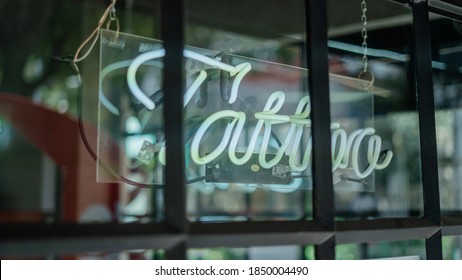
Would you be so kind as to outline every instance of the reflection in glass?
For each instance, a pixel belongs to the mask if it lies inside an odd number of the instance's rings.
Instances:
[[[60,63],[57,59],[73,53],[94,28],[108,3],[84,3],[64,0],[60,1],[43,1],[43,3],[6,1],[0,6],[2,43],[0,58],[0,164],[2,172],[0,179],[1,205],[0,222],[70,223],[151,221],[161,219],[160,204],[157,192],[127,187],[112,177],[104,183],[97,183],[96,164],[80,141],[80,136],[77,132],[77,117],[81,118],[90,145],[96,153],[97,148],[98,86],[99,53],[97,45],[86,59],[79,64],[81,80],[67,63]],[[140,14],[140,2],[134,1],[133,5],[119,6],[116,13],[121,19],[121,30],[151,37],[160,29],[152,15],[157,8],[158,1],[151,1]],[[127,144],[111,141],[108,145],[120,145],[132,155],[134,146],[141,140],[136,137],[127,139]],[[22,10],[25,17],[8,18],[5,13],[14,10]],[[126,124],[128,133],[135,133],[136,127],[130,119]],[[77,97],[81,94],[83,100],[82,113],[79,117]],[[126,129],[113,123],[108,129],[119,132]],[[105,162],[116,171],[123,168],[104,158]],[[110,156],[118,157],[117,151]]]
[[[60,259],[65,260],[165,260],[165,250],[143,249],[139,249],[141,250],[137,250],[106,252],[98,252],[86,253],[67,255],[60,255],[52,258],[60,260]]]
[[[432,19],[430,23],[432,43],[433,75],[436,115],[435,113],[438,156],[440,192],[440,199],[442,212],[447,214],[456,213],[461,213],[462,209],[462,91],[462,23],[444,18],[439,17],[431,14]]]
[[[381,143],[375,147],[380,151],[378,166],[384,168],[374,168],[369,177],[359,179],[347,173],[342,176],[350,182],[346,187],[342,181],[337,181],[334,173],[334,182],[336,211],[339,219],[354,219],[419,216],[422,209],[422,191],[421,180],[419,126],[415,100],[409,83],[410,77],[408,69],[410,43],[408,39],[411,34],[412,18],[410,10],[391,2],[349,0],[339,3],[328,0],[329,42],[329,66],[331,85],[331,118],[345,127],[348,134],[370,128],[374,130],[374,136],[367,135],[359,151],[368,155],[362,161],[362,170],[366,170],[369,162],[375,162],[370,153],[371,138],[377,135]],[[332,75],[342,75],[351,78],[351,83],[357,84],[348,91],[339,92]],[[339,5],[351,11],[347,16],[338,13],[341,9]],[[395,21],[394,17],[402,19]]]
[[[185,43],[194,51],[236,68],[231,71],[185,57],[186,89],[192,88],[195,79],[205,72],[208,78],[184,110],[186,126],[192,128],[186,135],[193,134],[186,141],[186,174],[188,181],[188,212],[190,219],[202,222],[256,220],[291,220],[311,217],[310,116],[310,107],[307,89],[307,71],[302,68],[303,58],[301,44],[292,44],[291,34],[304,32],[303,1],[291,1],[284,12],[280,12],[281,3],[268,3],[264,5],[255,5],[247,1],[239,1],[230,6],[228,2],[216,2],[199,7],[192,1],[186,1]],[[289,16],[301,25],[277,24],[277,19]],[[260,13],[263,17],[253,17],[254,12]],[[196,178],[205,178],[192,182]]]
[[[309,259],[314,259],[314,246],[307,246],[305,247],[289,245],[287,246],[263,246],[244,248],[225,248],[203,249],[192,249],[188,250],[188,259],[193,260],[266,260],[286,260]]]
[[[462,258],[462,236],[446,236],[442,238],[443,248],[443,259],[446,260],[461,260]]]
[[[247,259],[247,250],[244,248],[216,248],[212,249],[189,249],[186,257],[190,260],[243,260]]]
[[[408,241],[376,242],[357,244],[344,244],[336,246],[336,259],[341,260],[373,259],[418,259],[423,260],[426,258],[425,249],[425,240],[410,240]]]

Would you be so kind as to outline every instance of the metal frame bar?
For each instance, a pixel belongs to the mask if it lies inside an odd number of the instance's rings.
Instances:
[[[448,17],[455,19],[459,21],[462,21],[462,1],[460,0],[428,0],[428,7],[429,11],[437,13],[442,15]]]
[[[168,249],[186,238],[185,236],[174,232],[167,226],[159,223],[157,224],[54,224],[50,225],[34,224],[6,225],[2,225],[0,248],[0,256],[37,256],[49,254],[66,254],[90,252],[109,252],[148,248],[155,248]]]
[[[305,0],[306,16],[306,28],[308,45],[307,56],[307,63],[309,71],[309,87],[311,107],[316,109],[311,111],[312,128],[313,156],[312,164],[313,172],[313,208],[314,220],[321,224],[329,231],[335,231],[335,214],[334,195],[332,177],[330,170],[332,170],[331,153],[331,134],[330,127],[331,123],[330,110],[328,64],[327,29],[327,3],[323,0]],[[316,259],[335,259],[335,240],[329,239],[327,243],[316,246],[315,253]]]
[[[191,235],[189,238],[189,245],[192,247],[236,247],[259,246],[267,246],[296,244],[300,245],[311,244],[321,244],[326,240],[333,236],[333,232],[326,231],[324,227],[315,221],[263,221],[241,222],[218,223],[214,224],[207,223],[194,223],[191,227]]]
[[[424,216],[436,225],[441,226],[441,218],[438,171],[438,162],[436,136],[435,113],[432,70],[431,43],[428,5],[426,1],[417,0],[412,3],[413,21],[412,43],[413,50],[412,55],[415,90],[417,101],[419,120],[421,159],[424,211]],[[439,233],[425,240],[426,244],[427,258],[432,259],[442,259],[441,233]]]
[[[306,26],[310,44],[307,54],[307,65],[310,70],[309,83],[312,106],[317,108],[312,113],[313,129],[314,221],[287,221],[208,223],[189,223],[186,214],[186,195],[184,175],[182,128],[183,124],[182,106],[183,24],[183,0],[164,0],[162,7],[163,17],[162,23],[166,52],[164,73],[165,87],[169,93],[166,97],[164,106],[166,141],[170,151],[167,155],[165,201],[166,219],[163,223],[143,224],[56,224],[52,225],[34,224],[4,224],[0,233],[0,256],[38,256],[46,254],[70,254],[103,251],[116,251],[151,248],[167,249],[166,256],[170,259],[185,259],[187,248],[210,247],[235,247],[280,245],[285,244],[316,245],[316,259],[334,259],[336,244],[418,239],[426,239],[427,259],[442,259],[442,236],[462,235],[462,215],[441,215],[438,182],[433,98],[428,14],[429,8],[426,1],[414,1],[412,6],[414,20],[413,43],[413,68],[415,88],[418,104],[421,140],[424,206],[424,217],[351,221],[335,221],[334,196],[331,173],[324,170],[331,170],[330,153],[330,111],[327,54],[326,2],[322,0],[306,0]]]
[[[442,225],[443,223],[442,231],[442,235],[445,236],[458,235],[462,235],[462,216],[460,215],[455,215],[451,216],[443,216],[442,219]]]
[[[164,0],[161,2],[162,16],[162,35],[164,42],[164,47],[166,51],[164,61],[164,83],[165,93],[164,110],[166,150],[165,185],[168,186],[164,191],[165,211],[165,216],[167,224],[180,233],[187,233],[189,225],[186,212],[186,198],[183,133],[183,94],[184,90],[183,79],[184,19],[184,5],[183,0]],[[186,259],[186,246],[179,245],[175,247],[172,252],[167,251],[167,257],[175,259]]]
[[[441,227],[436,226],[426,218],[406,218],[348,221],[336,221],[336,232],[326,231],[325,227],[314,221],[283,221],[279,222],[271,221],[215,223],[191,223],[190,232],[185,234],[178,233],[168,225],[160,224],[89,224],[25,225],[7,225],[2,227],[0,249],[0,256],[34,256],[51,253],[62,254],[109,251],[118,251],[151,248],[166,249],[168,258],[177,259],[183,258],[187,248],[268,246],[283,245],[314,245],[320,247],[318,251],[319,257],[328,257],[331,249],[337,244],[373,242],[396,240],[429,239],[439,232],[445,235],[456,235],[462,232],[462,217],[446,219],[445,226]],[[29,235],[30,231],[35,233],[32,240]]]
[[[393,218],[391,219],[368,220],[348,221],[341,221],[337,222],[337,227],[336,240],[338,244],[353,243],[377,242],[384,241],[408,240],[413,239],[425,239],[430,237],[438,231],[440,230],[440,227],[436,226],[430,221],[424,218]]]

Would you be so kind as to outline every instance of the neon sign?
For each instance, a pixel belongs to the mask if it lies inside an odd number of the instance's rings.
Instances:
[[[301,160],[297,160],[302,148],[302,136],[310,131],[311,122],[309,118],[311,110],[308,95],[300,99],[293,115],[286,115],[279,113],[285,102],[286,95],[281,90],[271,93],[262,111],[254,113],[257,122],[246,146],[245,153],[240,150],[237,154],[238,144],[245,126],[247,117],[243,111],[223,110],[212,113],[198,127],[192,139],[190,154],[192,161],[199,165],[206,165],[226,153],[231,163],[235,165],[242,165],[247,163],[252,156],[258,155],[258,162],[261,167],[267,169],[275,167],[287,155],[290,172],[302,172],[309,167],[312,148],[312,142],[309,134]],[[375,129],[370,127],[355,130],[349,136],[339,123],[332,123],[330,128],[332,132],[332,172],[344,169],[352,169],[356,177],[362,179],[371,175],[374,170],[382,170],[390,164],[394,153],[388,149],[383,157],[381,137],[375,134]],[[149,110],[155,110],[156,104],[141,89],[136,80],[136,75],[140,66],[150,64],[155,60],[165,56],[165,49],[157,49],[142,53],[133,60],[121,61],[110,65],[101,70],[101,80],[110,72],[116,69],[128,67],[126,78],[130,93],[145,107]],[[228,103],[233,104],[238,96],[241,82],[252,69],[251,64],[246,62],[233,66],[189,50],[184,50],[184,56],[214,68],[224,71],[234,78],[231,87]],[[212,125],[223,120],[228,121],[218,146],[204,156],[200,154],[204,136]],[[276,153],[269,156],[267,152],[273,128],[279,125],[289,125],[285,137]],[[207,71],[201,70],[184,94],[184,107],[186,107],[201,86],[207,79]],[[367,165],[365,169],[360,166],[360,148],[363,144],[367,146]],[[107,100],[101,89],[100,99],[104,106],[115,114],[119,114],[118,110]],[[160,147],[158,161],[165,166],[165,142],[157,143]],[[260,147],[257,147],[257,140],[261,140]]]

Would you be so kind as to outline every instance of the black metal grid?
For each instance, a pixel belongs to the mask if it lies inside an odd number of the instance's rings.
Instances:
[[[335,210],[333,185],[331,172],[325,172],[332,169],[331,155],[330,114],[329,83],[328,70],[327,27],[327,3],[323,0],[309,0],[305,1],[306,13],[306,20],[307,42],[310,42],[307,49],[307,64],[309,71],[309,87],[311,106],[316,109],[312,110],[311,117],[312,121],[313,163],[312,167],[313,171],[313,215],[315,221],[322,225],[329,231],[335,231]],[[335,242],[333,237],[320,244],[316,244],[315,257],[318,259],[335,259]]]
[[[35,256],[43,254],[67,254],[97,251],[118,251],[136,249],[166,249],[168,259],[185,259],[187,248],[265,246],[291,244],[316,246],[315,255],[317,259],[335,259],[335,244],[399,240],[426,239],[426,254],[428,259],[442,259],[441,237],[451,235],[462,235],[462,215],[442,216],[440,209],[437,167],[433,92],[432,87],[429,25],[428,16],[429,8],[426,1],[413,0],[409,3],[413,11],[414,24],[413,37],[413,83],[418,102],[422,158],[424,217],[349,221],[335,221],[332,179],[330,174],[331,164],[326,155],[330,154],[330,119],[329,95],[327,50],[326,3],[322,0],[306,0],[307,31],[310,44],[307,54],[307,64],[310,70],[310,93],[314,109],[312,113],[313,131],[313,169],[314,193],[313,198],[314,220],[216,223],[190,223],[186,216],[186,196],[183,159],[182,122],[182,82],[183,16],[183,0],[163,0],[162,4],[163,18],[162,22],[166,51],[164,74],[167,95],[165,101],[165,128],[168,151],[167,158],[165,201],[166,213],[164,222],[149,224],[67,224],[46,225],[40,224],[16,225],[2,225],[0,247],[0,256]]]
[[[186,213],[186,197],[184,157],[183,126],[183,94],[184,90],[183,79],[183,49],[184,31],[183,0],[176,0],[174,1],[162,1],[162,36],[166,53],[164,61],[164,83],[165,93],[164,109],[164,113],[166,141],[166,158],[165,181],[166,187],[164,191],[165,211],[165,216],[167,224],[177,233],[184,233],[188,232],[189,225]],[[170,259],[186,259],[186,247],[184,242],[180,242],[167,250],[167,257]]]
[[[413,37],[413,62],[415,77],[415,87],[419,117],[421,155],[422,171],[423,198],[424,202],[424,217],[437,226],[441,225],[441,216],[439,190],[438,167],[438,163],[436,139],[434,95],[433,88],[431,59],[431,43],[427,3],[422,1],[415,1],[413,4],[413,18],[414,22],[412,35]],[[442,259],[441,231],[437,230],[433,235],[426,239],[426,251],[427,259]]]

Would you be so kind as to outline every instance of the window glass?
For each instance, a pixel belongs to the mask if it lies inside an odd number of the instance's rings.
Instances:
[[[289,3],[274,1],[263,4],[257,1],[215,1],[200,5],[192,1],[186,1],[185,42],[192,54],[185,54],[186,91],[193,89],[196,84],[201,86],[185,100],[184,109],[186,132],[186,178],[192,183],[188,184],[188,213],[191,220],[208,221],[277,220],[292,220],[304,217],[311,212],[310,119],[310,106],[307,88],[307,72],[304,67],[303,40],[298,39],[305,31],[304,1],[293,1]]]
[[[336,259],[341,260],[370,259],[387,259],[406,260],[404,259],[413,260],[423,260],[426,258],[425,249],[425,240],[408,240],[406,241],[376,242],[357,244],[344,244],[336,246]]]
[[[114,251],[94,252],[85,252],[69,254],[47,254],[49,255],[36,254],[16,255],[12,254],[7,257],[2,257],[2,259],[13,260],[79,260],[165,260],[165,250],[139,249],[141,250]]]
[[[163,250],[141,249],[139,250],[135,250],[104,252],[96,252],[66,255],[52,256],[51,257],[58,260],[165,260],[165,251]]]
[[[144,126],[147,118],[146,113],[137,111],[137,105],[129,95],[126,74],[128,61],[143,50],[141,39],[135,40],[131,37],[124,37],[126,33],[152,38],[160,38],[159,1],[128,1],[123,4],[119,1],[115,13],[105,13],[109,2],[75,1],[10,1],[0,3],[0,143],[0,222],[32,222],[36,223],[81,222],[146,222],[159,220],[162,216],[161,190],[156,187],[135,185],[152,184],[156,174],[152,165],[145,165],[138,158],[143,142],[153,137],[146,135],[150,128]],[[96,28],[100,17],[107,14],[107,22],[101,27],[110,29],[115,32],[96,33],[81,50],[78,56],[84,60],[77,62],[78,72],[69,63],[79,47]],[[21,16],[9,16],[13,11],[21,11]],[[163,119],[151,123],[162,127]],[[142,81],[141,73],[135,78]]]
[[[217,260],[224,259],[247,260],[285,260],[308,259],[314,259],[314,246],[305,246],[305,247],[294,245],[285,245],[283,246],[257,246],[245,248],[225,248],[203,249],[192,249],[188,250],[188,259],[197,260]]]
[[[144,0],[118,1],[116,11],[107,9],[109,1],[77,1],[67,0],[21,1],[0,1],[0,223],[66,224],[71,223],[151,223],[164,221],[165,160],[163,102],[163,51],[160,1]],[[276,221],[312,219],[311,111],[306,60],[307,51],[305,1],[200,1],[185,1],[184,104],[184,154],[188,217],[190,221],[203,223],[269,220]],[[411,58],[412,10],[393,1],[328,0],[328,36],[332,149],[333,177],[337,220],[422,216],[423,209],[419,125],[413,83]],[[430,13],[432,58],[441,206],[443,214],[461,214],[462,207],[462,23]],[[314,259],[314,245],[236,248],[188,249],[188,259]],[[425,240],[336,245],[337,259],[363,259],[386,258],[425,259]],[[166,259],[164,250],[144,249],[121,252],[97,252],[63,255],[25,256],[32,259]],[[443,237],[444,259],[461,259],[461,236]],[[90,34],[95,34],[79,52],[84,59],[71,66],[72,57]],[[102,15],[107,15],[108,24],[93,33]]]
[[[448,260],[461,260],[462,258],[462,236],[447,236],[442,238],[443,248],[443,259]]]
[[[431,14],[430,28],[431,32],[433,76],[433,87],[435,98],[435,102],[436,114],[435,112],[438,156],[438,164],[440,191],[440,201],[443,214],[460,213],[462,208],[462,109],[462,23]]]
[[[409,70],[412,14],[410,9],[389,1],[372,1],[350,0],[348,1],[328,1],[328,33],[330,88],[333,156],[333,177],[335,194],[336,212],[338,219],[347,219],[420,216],[422,209],[422,193],[420,159],[420,147],[418,115],[416,109],[416,100],[411,85],[412,76]]]
[[[107,7],[100,3],[61,1],[57,4],[50,0],[44,5],[27,2],[6,1],[1,5],[2,20],[0,68],[1,112],[29,112],[20,117],[14,114],[0,113],[0,167],[7,171],[0,179],[3,222],[141,222],[160,221],[163,216],[164,129],[163,125],[162,56],[146,59],[146,53],[162,50],[159,1],[129,1],[117,4],[116,14],[108,14],[109,23],[97,35],[99,40],[88,54],[92,40],[79,53],[86,58],[77,63],[78,73],[66,63],[95,28]],[[227,1],[198,6],[192,1],[186,1],[185,51],[185,157],[188,198],[188,214],[191,220],[211,221],[226,220],[298,219],[311,217],[310,110],[302,37],[305,32],[304,0],[285,4],[274,2],[262,6],[250,1],[240,1],[243,6]],[[10,10],[23,10],[28,16],[5,20]],[[140,100],[142,94],[158,105],[154,110]],[[28,34],[26,48],[20,34]],[[241,18],[243,8],[248,18]],[[24,122],[25,117],[35,122]],[[280,14],[282,4],[285,12]]]
[[[189,249],[187,254],[188,260],[243,260],[247,259],[247,248],[211,248],[209,249]]]

